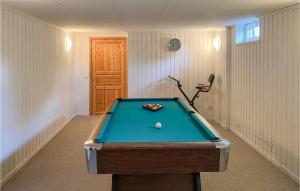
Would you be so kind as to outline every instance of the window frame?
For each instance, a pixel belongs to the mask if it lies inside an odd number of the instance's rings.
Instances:
[[[244,28],[245,42],[247,42],[258,41],[260,38],[260,23],[259,21],[255,21],[247,24],[245,24]],[[255,36],[255,32],[254,31],[257,26],[259,30],[259,35],[257,36]],[[249,29],[250,31],[251,29],[252,37],[248,37],[247,33]]]
[[[238,45],[243,44],[256,42],[260,41],[261,35],[261,24],[259,19],[246,23],[238,25],[235,26],[235,44]],[[258,36],[255,36],[255,32],[254,31],[257,26],[259,31]],[[252,37],[248,37],[247,33],[250,29],[251,31]]]

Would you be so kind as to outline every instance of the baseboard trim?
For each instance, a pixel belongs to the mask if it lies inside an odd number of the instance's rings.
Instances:
[[[45,146],[67,125],[75,116],[76,115],[72,115],[58,130],[58,131],[53,134],[47,141],[39,146],[40,147],[25,159],[15,168],[6,176],[1,180],[0,185],[0,189],[1,191],[1,187],[11,178],[24,166],[42,149]]]
[[[89,116],[91,116],[87,113],[80,113],[75,116],[83,117]]]
[[[219,125],[224,129],[229,130],[230,128],[226,125],[218,122],[218,121],[214,119],[210,120],[214,123],[218,124]]]
[[[278,168],[285,174],[291,178],[294,181],[299,184],[300,184],[300,177],[298,177],[283,166],[268,155],[266,154],[257,147],[248,139],[242,135],[237,131],[233,129],[230,129],[230,131],[234,133],[237,136],[244,141],[253,148],[253,149]]]

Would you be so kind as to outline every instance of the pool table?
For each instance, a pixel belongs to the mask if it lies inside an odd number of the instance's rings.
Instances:
[[[164,174],[168,173],[189,174],[193,174],[195,179],[195,190],[201,190],[201,183],[197,182],[198,172],[211,172],[226,171],[230,146],[230,141],[222,138],[214,128],[197,112],[179,98],[133,98],[131,99],[119,99],[115,100],[99,120],[84,146],[86,156],[88,172],[92,174],[113,174],[113,190],[117,190],[114,182],[118,175],[135,174]],[[163,109],[154,112],[143,108],[143,104],[163,104]],[[156,128],[155,125],[158,121],[162,124],[161,128]]]

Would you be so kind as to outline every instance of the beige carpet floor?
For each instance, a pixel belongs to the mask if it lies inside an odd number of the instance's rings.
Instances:
[[[111,175],[89,175],[86,170],[85,157],[84,155],[83,144],[94,127],[97,117],[76,117],[48,144],[36,155],[14,176],[2,187],[2,191],[109,191],[111,188]],[[222,190],[229,191],[298,191],[300,186],[266,160],[240,139],[229,131],[224,130],[214,124],[221,134],[232,142],[232,149],[231,149],[228,169],[226,172],[218,173],[201,173],[202,187],[203,191],[218,191]]]

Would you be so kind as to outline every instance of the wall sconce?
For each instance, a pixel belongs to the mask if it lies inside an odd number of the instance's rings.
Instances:
[[[221,49],[220,48],[221,42],[220,36],[218,34],[213,40],[213,47],[217,50]]]
[[[72,39],[71,41],[70,37],[66,36],[65,39],[65,48],[67,51],[71,49],[72,45]]]

